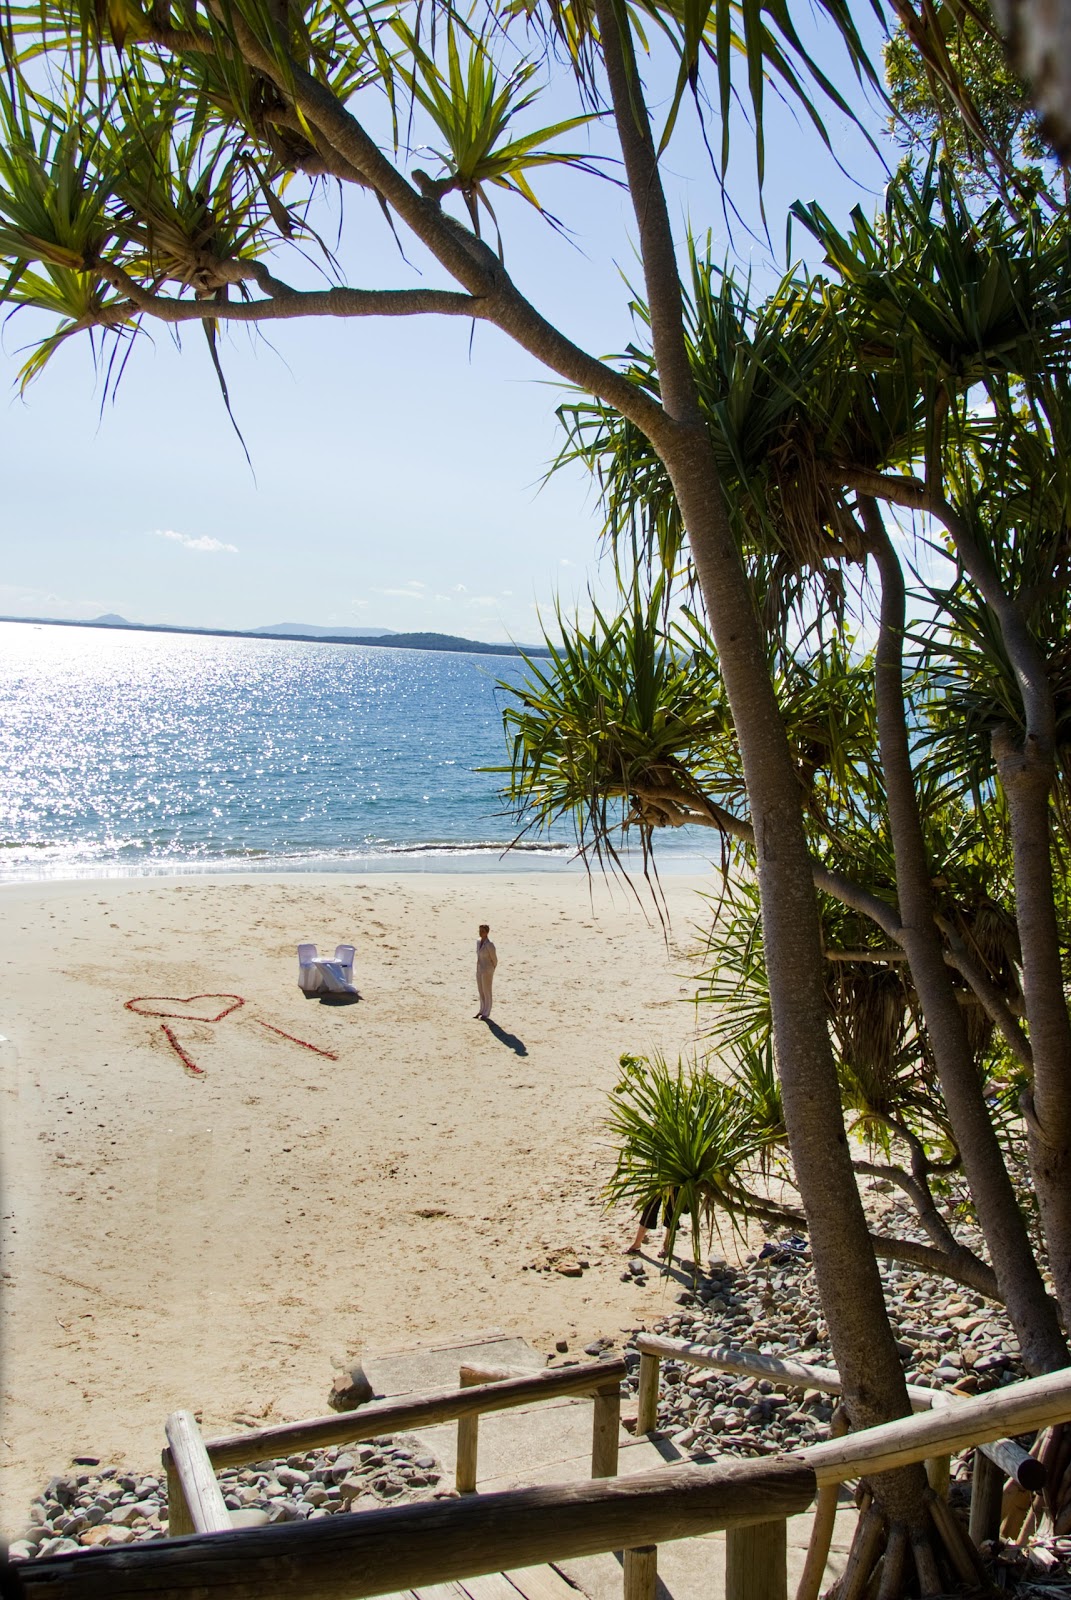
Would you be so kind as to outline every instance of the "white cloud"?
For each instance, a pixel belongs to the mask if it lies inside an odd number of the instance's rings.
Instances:
[[[560,566],[569,568],[576,566],[575,562],[568,558],[561,558],[559,562]]]
[[[208,536],[192,537],[173,530],[154,530],[154,536],[175,542],[189,550],[200,553],[238,553],[238,547]]]
[[[469,603],[473,606],[484,607],[496,607],[499,603],[498,598],[494,596],[474,596]]]
[[[459,583],[454,586],[453,592],[460,594],[468,593],[467,588],[464,584]]]
[[[391,597],[399,597],[413,600],[426,598],[419,591],[416,586],[401,588],[377,588],[372,592]],[[421,589],[426,586],[420,585]]]

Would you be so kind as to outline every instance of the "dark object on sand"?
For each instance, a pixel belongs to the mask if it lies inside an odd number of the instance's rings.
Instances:
[[[360,1363],[355,1363],[346,1373],[340,1374],[333,1381],[327,1402],[332,1409],[341,1412],[353,1410],[374,1397],[373,1389]]]

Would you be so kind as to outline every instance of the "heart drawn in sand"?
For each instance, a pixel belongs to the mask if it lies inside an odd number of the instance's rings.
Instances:
[[[125,1002],[125,1008],[143,1016],[213,1023],[218,1022],[244,1005],[244,999],[236,994],[212,993],[184,997],[158,996],[138,997]],[[231,1002],[219,1008],[218,1004],[211,1008],[213,1014],[208,1014],[210,1008],[207,1004],[198,1006],[198,1002],[225,1002]],[[175,1006],[184,1008],[176,1011]]]

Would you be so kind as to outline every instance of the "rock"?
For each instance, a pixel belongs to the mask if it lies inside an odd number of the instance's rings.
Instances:
[[[11,1543],[8,1547],[7,1553],[9,1560],[20,1561],[31,1559],[36,1553],[37,1545],[24,1540],[18,1540]]]
[[[267,1514],[267,1520],[272,1523],[281,1523],[292,1522],[303,1519],[300,1508],[292,1500],[284,1499],[276,1502]]]
[[[136,1536],[132,1528],[105,1523],[92,1528],[82,1535],[82,1544],[87,1546],[125,1544],[133,1542]]]
[[[574,1259],[566,1258],[555,1263],[554,1270],[560,1275],[572,1278],[583,1277],[583,1269],[578,1261]]]
[[[113,1508],[111,1512],[111,1523],[120,1526],[129,1526],[137,1522],[145,1520],[145,1514],[141,1506],[136,1503],[130,1503]]]
[[[303,1486],[309,1482],[309,1473],[289,1466],[284,1466],[276,1469],[276,1478],[284,1487],[291,1488]]]
[[[560,1338],[555,1341],[555,1350],[559,1353],[567,1353],[569,1348],[568,1341],[564,1338]]]
[[[336,1411],[343,1412],[355,1409],[373,1398],[373,1389],[360,1363],[355,1363],[346,1374],[341,1374],[333,1381],[327,1403]]]
[[[271,1514],[262,1509],[249,1507],[230,1511],[230,1519],[233,1529],[245,1529],[261,1527],[266,1525],[273,1519]],[[286,1520],[281,1518],[275,1520]]]

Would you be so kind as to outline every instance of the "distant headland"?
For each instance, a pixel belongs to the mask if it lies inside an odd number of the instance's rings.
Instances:
[[[431,651],[501,655],[527,655],[545,657],[549,653],[546,647],[484,642],[436,632],[394,632],[387,630],[355,628],[331,629],[309,624],[291,623],[274,624],[251,630],[232,630],[157,623],[147,624],[132,622],[114,613],[108,613],[94,619],[78,620],[43,617],[0,616],[0,621],[26,624],[160,633],[229,638],[345,645],[374,646]]]

